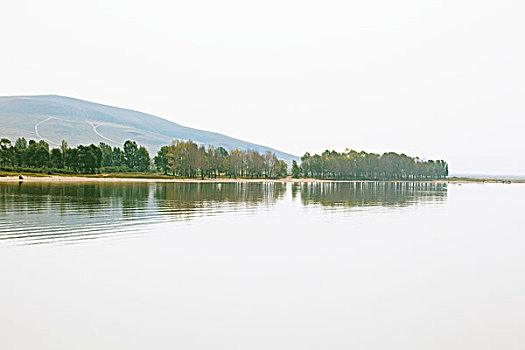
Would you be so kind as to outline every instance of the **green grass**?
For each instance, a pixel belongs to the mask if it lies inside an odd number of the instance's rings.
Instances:
[[[193,178],[178,176],[166,175],[159,173],[133,173],[129,172],[92,174],[71,174],[57,173],[43,169],[44,170],[35,169],[35,172],[27,171],[0,171],[0,177],[12,176],[16,176],[20,175],[24,176],[39,177],[58,176],[65,177],[74,177],[97,178],[108,178],[153,179],[184,179],[201,180],[200,176]],[[219,176],[218,179],[229,179],[229,176]],[[252,179],[249,177],[236,177],[240,180],[245,179]],[[265,178],[261,178],[258,180],[265,180]],[[206,180],[210,178],[205,178]]]
[[[42,173],[24,172],[20,172],[4,171],[0,171],[0,177],[14,176],[18,176],[20,175],[24,176],[41,177],[45,177],[50,175],[46,173]]]
[[[19,176],[17,175],[36,177],[61,176],[66,177],[77,177],[100,178],[141,178],[164,179],[174,178],[176,177],[159,174],[151,173],[120,173],[98,174],[67,174],[49,171],[45,170],[32,172],[32,171],[0,171],[0,177],[13,176]]]

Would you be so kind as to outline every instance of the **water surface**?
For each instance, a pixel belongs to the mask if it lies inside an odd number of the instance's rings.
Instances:
[[[8,349],[319,349],[524,349],[525,302],[523,297],[525,290],[523,243],[525,185],[480,184],[382,183],[316,183],[312,184],[250,183],[178,183],[90,183],[68,184],[34,183],[0,184],[0,347]]]

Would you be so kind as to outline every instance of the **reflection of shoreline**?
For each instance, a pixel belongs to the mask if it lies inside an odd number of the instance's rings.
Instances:
[[[286,190],[286,184],[278,183],[230,183],[226,184],[216,183],[205,184],[197,183],[102,183],[85,182],[75,183],[29,182],[24,184],[12,183],[0,183],[0,240],[24,245],[59,242],[66,243],[78,242],[83,240],[116,237],[129,237],[137,234],[143,234],[151,224],[181,221],[189,221],[199,217],[233,214],[239,212],[253,212],[254,208],[265,206],[271,206],[284,197]]]
[[[82,176],[61,176],[55,175],[25,176],[22,181],[16,176],[0,176],[0,183],[25,182],[64,183],[77,183],[92,182],[96,183],[113,182],[121,182],[128,183],[132,182],[141,183],[291,183],[389,183],[473,183],[525,183],[525,179],[481,178],[452,178],[440,180],[420,180],[416,181],[396,180],[388,181],[366,180],[322,180],[318,179],[304,178],[295,179],[290,177],[279,179],[243,179],[239,178],[235,179],[231,178],[202,179],[174,178],[144,177],[111,177],[111,175],[100,175],[94,176],[90,175]]]
[[[252,214],[260,208],[270,208],[278,202],[286,200],[286,192],[291,190],[292,200],[299,199],[304,206],[315,205],[338,207],[368,207],[373,206],[400,207],[424,203],[445,201],[447,193],[447,183],[355,182],[292,183],[198,183],[82,182],[76,183],[28,182],[24,183],[0,183],[0,241],[8,241],[21,245],[59,242],[68,243],[107,237],[127,237],[147,232],[151,224],[193,220],[200,217]]]
[[[408,206],[420,203],[431,202],[440,202],[445,200],[447,196],[447,183],[400,182],[363,182],[343,183],[310,183],[296,184],[292,185],[292,195],[294,199],[299,191],[303,205],[319,204],[323,206],[340,207],[368,207],[373,206],[396,207]]]
[[[244,203],[254,205],[262,203],[270,204],[283,197],[286,191],[286,184],[282,183],[148,183],[122,182],[112,183],[102,182],[98,183],[88,182],[73,183],[35,182],[11,183],[0,184],[0,211],[11,214],[30,209],[50,210],[49,208],[59,206],[60,210],[55,211],[55,215],[64,215],[63,211],[72,210],[88,212],[102,208],[121,209],[125,213],[132,213],[143,208],[156,209],[164,209],[172,207],[190,209],[196,207],[205,202]]]

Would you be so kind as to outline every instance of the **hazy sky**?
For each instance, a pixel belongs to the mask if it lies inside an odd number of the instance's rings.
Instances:
[[[321,152],[327,148],[341,150],[348,148],[378,152],[395,151],[430,158],[443,158],[450,162],[452,172],[525,174],[525,83],[524,6],[522,1],[390,1],[165,1],[18,1],[3,1],[0,7],[0,95],[59,94],[151,113],[188,126],[214,131],[300,155],[306,150]]]

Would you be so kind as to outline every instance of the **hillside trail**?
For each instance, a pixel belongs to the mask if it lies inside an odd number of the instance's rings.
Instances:
[[[97,124],[93,122],[89,122],[91,125],[95,134],[96,134],[100,137],[110,142],[114,143],[119,144],[119,142],[111,139],[101,134],[97,129],[99,126],[106,125],[103,123],[99,123]]]
[[[49,120],[54,119],[58,119],[57,117],[51,116],[41,121],[40,121],[34,125],[34,130],[37,137],[37,138],[42,140],[48,143],[49,144],[60,145],[56,142],[43,137],[39,132],[38,127],[43,123]]]

